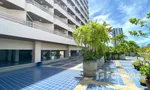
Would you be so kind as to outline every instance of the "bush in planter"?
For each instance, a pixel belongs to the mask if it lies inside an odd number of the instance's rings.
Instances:
[[[140,84],[144,86],[146,86],[146,81],[143,77],[141,80],[140,78]]]
[[[141,60],[136,60],[138,61],[133,62],[133,64],[135,68],[135,69],[140,70],[140,64],[141,66],[140,62],[141,64]]]
[[[109,37],[107,31],[107,30],[111,29],[106,27],[108,26],[105,21],[103,24],[100,24],[96,22],[92,21],[90,21],[90,22],[82,26],[81,26],[74,31],[73,34],[74,39],[78,46],[83,46],[84,44],[85,48],[82,52],[83,52],[83,58],[84,56],[83,64],[84,74],[87,76],[94,76],[96,75],[96,71],[95,71],[97,67],[96,68],[97,64],[96,58],[97,59],[99,58],[96,55],[96,53],[100,51],[103,52],[105,51],[106,43],[107,42],[109,41]]]
[[[150,90],[150,65],[143,65],[142,67],[141,65],[140,72],[143,76],[146,76],[146,83],[148,87],[148,90]]]

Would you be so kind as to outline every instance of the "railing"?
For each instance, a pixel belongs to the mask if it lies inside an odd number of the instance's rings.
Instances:
[[[68,13],[71,17],[75,19],[75,16],[70,13]]]
[[[26,2],[36,6],[37,7],[41,9],[49,14],[53,16],[53,13],[48,9],[50,8],[47,8],[41,5],[35,1],[33,0],[26,0]]]
[[[58,19],[63,22],[63,23],[68,24],[67,22],[58,16],[56,15],[53,16]]]
[[[83,12],[79,6],[81,5],[79,4],[78,0],[73,0],[74,3],[78,9],[84,16],[86,18],[85,14]],[[80,19],[82,19],[84,21],[80,15],[80,13],[76,11],[76,13],[78,13]]]
[[[69,6],[73,8],[74,9],[76,8],[68,1]]]
[[[55,31],[54,29],[54,33],[58,35],[63,35],[63,37],[65,37],[69,38],[70,37],[63,33],[65,32],[62,31]]]
[[[63,6],[60,2],[59,0],[55,0],[55,3],[59,5],[60,7],[66,11],[67,11],[67,6]]]
[[[29,27],[30,27],[41,30],[49,32],[54,34],[68,38],[69,38],[69,37],[62,33],[56,34],[58,33],[56,33],[50,29],[44,27],[40,25],[29,21],[25,21],[21,19],[18,19],[18,18],[3,12],[0,12],[0,18],[1,18],[15,22],[20,24],[25,25]]]

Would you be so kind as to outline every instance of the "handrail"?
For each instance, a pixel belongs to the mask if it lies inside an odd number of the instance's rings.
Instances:
[[[58,19],[64,23],[67,24],[67,22],[59,17],[60,16],[54,15],[54,17]]]
[[[70,13],[68,13],[71,17],[75,19],[75,16]]]
[[[62,6],[58,0],[55,0],[55,3],[59,5],[60,7],[66,11],[67,11],[67,7],[64,7],[63,4]]]
[[[53,13],[48,9],[50,8],[46,8],[38,3],[34,0],[26,0],[26,2],[34,5],[41,9],[49,14],[53,16]]]
[[[37,29],[45,31],[58,35],[68,38],[70,38],[64,34],[60,33],[62,34],[58,33],[60,34],[56,33],[50,29],[44,27],[38,24],[28,21],[23,20],[18,18],[6,13],[2,12],[0,12],[0,18],[1,18],[15,22],[23,25]]]

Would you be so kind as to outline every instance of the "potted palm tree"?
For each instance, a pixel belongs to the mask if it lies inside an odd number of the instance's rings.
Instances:
[[[141,65],[140,72],[143,76],[146,76],[145,80],[146,82],[147,87],[148,85],[148,90],[150,90],[150,65],[143,65],[142,67]]]
[[[83,46],[83,48],[82,52],[84,60],[83,61],[83,71],[85,76],[96,76],[96,72],[98,68],[98,66],[97,59],[101,59],[97,56],[99,52],[104,52],[104,49],[102,49],[106,46],[106,42],[108,42],[109,38],[108,34],[107,33],[108,28],[106,28],[106,23],[102,24],[99,23],[94,21],[90,21],[90,22],[82,26],[81,26],[74,31],[73,34],[74,39],[78,46]]]

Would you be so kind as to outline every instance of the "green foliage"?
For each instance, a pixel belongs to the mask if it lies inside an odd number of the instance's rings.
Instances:
[[[85,61],[86,59],[87,61],[90,60],[96,60],[96,52],[94,52],[91,50],[86,49],[82,49],[82,53]]]
[[[106,43],[109,41],[108,30],[110,31],[111,28],[107,26],[109,25],[105,22],[102,24],[99,23],[94,21],[90,21],[90,22],[82,26],[81,26],[78,28],[73,32],[73,36],[75,41],[78,45],[78,46],[82,46],[83,45],[87,48],[89,49],[82,51],[85,53],[86,59],[92,59],[93,56],[93,59],[100,53],[98,52],[105,53],[106,49]]]
[[[146,84],[146,80],[144,79],[140,79],[140,83],[145,84]]]
[[[125,39],[127,38],[127,36],[123,34],[120,34],[115,37],[111,39],[116,43],[118,40],[119,42],[120,43],[116,45],[113,51],[115,53],[125,53],[127,50],[128,49],[127,42]]]
[[[140,65],[141,60],[138,60],[134,62],[133,61],[133,65],[139,67],[137,66],[141,66]]]
[[[150,79],[150,65],[143,65],[142,67],[141,65],[140,72],[140,73],[148,78],[149,81]]]
[[[146,17],[147,19],[148,20],[143,20],[139,18],[131,18],[130,17],[129,22],[135,25],[140,26],[140,27],[145,29],[146,28],[148,30],[150,30],[150,26],[149,28],[148,23],[150,19],[150,12],[149,12]],[[134,36],[146,36],[147,34],[148,33],[141,31],[143,30],[130,30],[129,33]]]
[[[128,52],[138,52],[139,47],[137,43],[134,41],[131,40],[127,42],[128,46]]]

